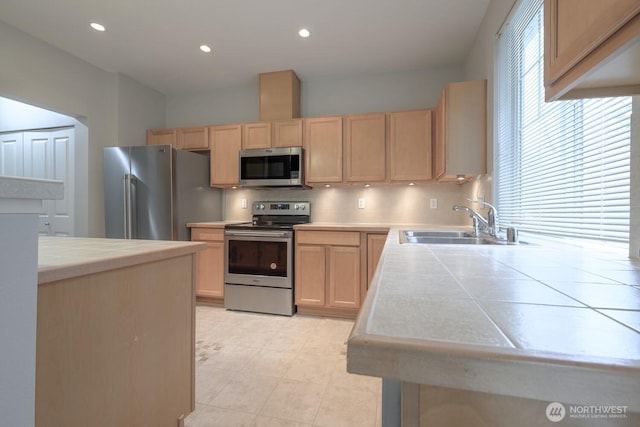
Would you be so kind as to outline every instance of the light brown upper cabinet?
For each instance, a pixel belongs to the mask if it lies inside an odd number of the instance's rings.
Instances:
[[[436,114],[435,176],[440,182],[459,181],[464,176],[464,180],[486,173],[486,80],[457,82],[446,85],[440,98]]]
[[[230,187],[239,183],[239,152],[242,146],[242,124],[234,124],[228,125],[211,126],[209,129],[209,142],[211,157],[210,169],[211,187]]]
[[[242,143],[243,149],[266,148],[295,147],[301,147],[303,144],[303,128],[302,119],[292,119],[268,122],[243,123],[243,138]]]
[[[209,149],[208,131],[208,127],[204,126],[199,127],[181,128],[177,129],[177,148],[185,150],[205,150]]]
[[[293,70],[273,72],[259,74],[259,119],[262,121],[288,119],[296,118],[300,117],[300,80]]]
[[[344,155],[346,178],[347,183],[359,183],[384,182],[386,175],[386,146],[385,113],[350,115],[344,117]]]
[[[303,145],[303,123],[302,119],[291,119],[289,120],[281,120],[272,122],[272,143],[273,147],[299,147]]]
[[[343,120],[342,116],[334,116],[332,117],[324,117],[308,118],[304,119],[304,132],[303,145],[305,149],[305,162],[306,166],[305,177],[305,183],[308,185],[321,184],[342,183],[343,161]]]
[[[545,0],[544,5],[545,15],[544,20],[545,68],[544,73],[546,100],[581,98],[599,96],[620,96],[640,93],[640,22],[640,1],[634,0]]]
[[[242,148],[245,149],[271,148],[272,144],[271,131],[272,126],[270,122],[257,122],[253,123],[246,123],[242,124],[243,133],[242,140]]]
[[[147,130],[146,145],[162,145],[169,144],[176,148],[186,150],[209,150],[208,129],[207,125],[198,127],[177,128],[163,129],[151,129]]]
[[[146,145],[171,145],[175,147],[177,142],[177,133],[176,129],[148,129],[146,132]]]
[[[388,113],[388,121],[389,147],[388,152],[389,178],[390,182],[409,182],[430,181],[432,177],[432,166],[433,114],[431,109],[416,110],[395,112]]]

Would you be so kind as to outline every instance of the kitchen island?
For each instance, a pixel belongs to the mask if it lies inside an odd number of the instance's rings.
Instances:
[[[36,426],[81,426],[146,425],[174,427],[195,408],[194,365],[195,314],[194,301],[194,254],[206,248],[204,243],[56,237],[40,237],[38,259],[37,332],[36,353]]]
[[[564,415],[563,425],[640,425],[640,264],[621,254],[560,244],[518,245],[442,245],[400,244],[398,228],[392,228],[389,234],[372,284],[348,342],[347,371],[384,378],[383,399],[383,423],[407,426],[476,426],[549,425]]]

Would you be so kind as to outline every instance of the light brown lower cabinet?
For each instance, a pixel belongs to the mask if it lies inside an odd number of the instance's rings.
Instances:
[[[195,409],[195,312],[193,299],[193,255],[189,254],[45,283],[38,285],[37,315],[35,427],[80,427],[137,426],[176,427],[180,419]]]
[[[384,247],[387,237],[387,233],[383,234],[378,234],[368,233],[367,238],[367,290],[369,289]]]
[[[356,231],[296,231],[295,300],[299,312],[314,314],[324,314],[354,317],[360,307],[361,295],[361,279],[363,278],[361,260],[360,233]]]
[[[196,263],[195,294],[198,299],[214,303],[222,303],[224,296],[224,230],[200,227],[193,227],[191,230],[191,241],[201,241],[207,243],[207,249],[196,254]]]

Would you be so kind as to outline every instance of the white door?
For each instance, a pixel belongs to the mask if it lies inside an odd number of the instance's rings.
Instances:
[[[5,176],[15,176],[22,177],[24,172],[23,163],[23,132],[18,132],[14,133],[6,133],[0,135],[0,175]]]
[[[24,176],[43,179],[52,179],[64,181],[64,198],[60,200],[43,200],[43,209],[40,216],[39,225],[39,233],[43,235],[74,236],[74,140],[75,130],[70,128],[56,130],[34,131],[24,132],[23,143]]]
[[[52,150],[52,173],[51,178],[64,182],[64,198],[60,200],[51,200],[47,201],[51,206],[47,209],[50,225],[48,229],[50,235],[63,236],[74,236],[74,208],[75,194],[74,190],[75,176],[75,160],[74,156],[75,150],[75,128],[69,128],[51,132]]]

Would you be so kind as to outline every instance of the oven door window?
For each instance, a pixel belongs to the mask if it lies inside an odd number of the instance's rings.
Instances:
[[[228,272],[232,274],[242,274],[287,277],[287,242],[229,240],[228,245]]]

